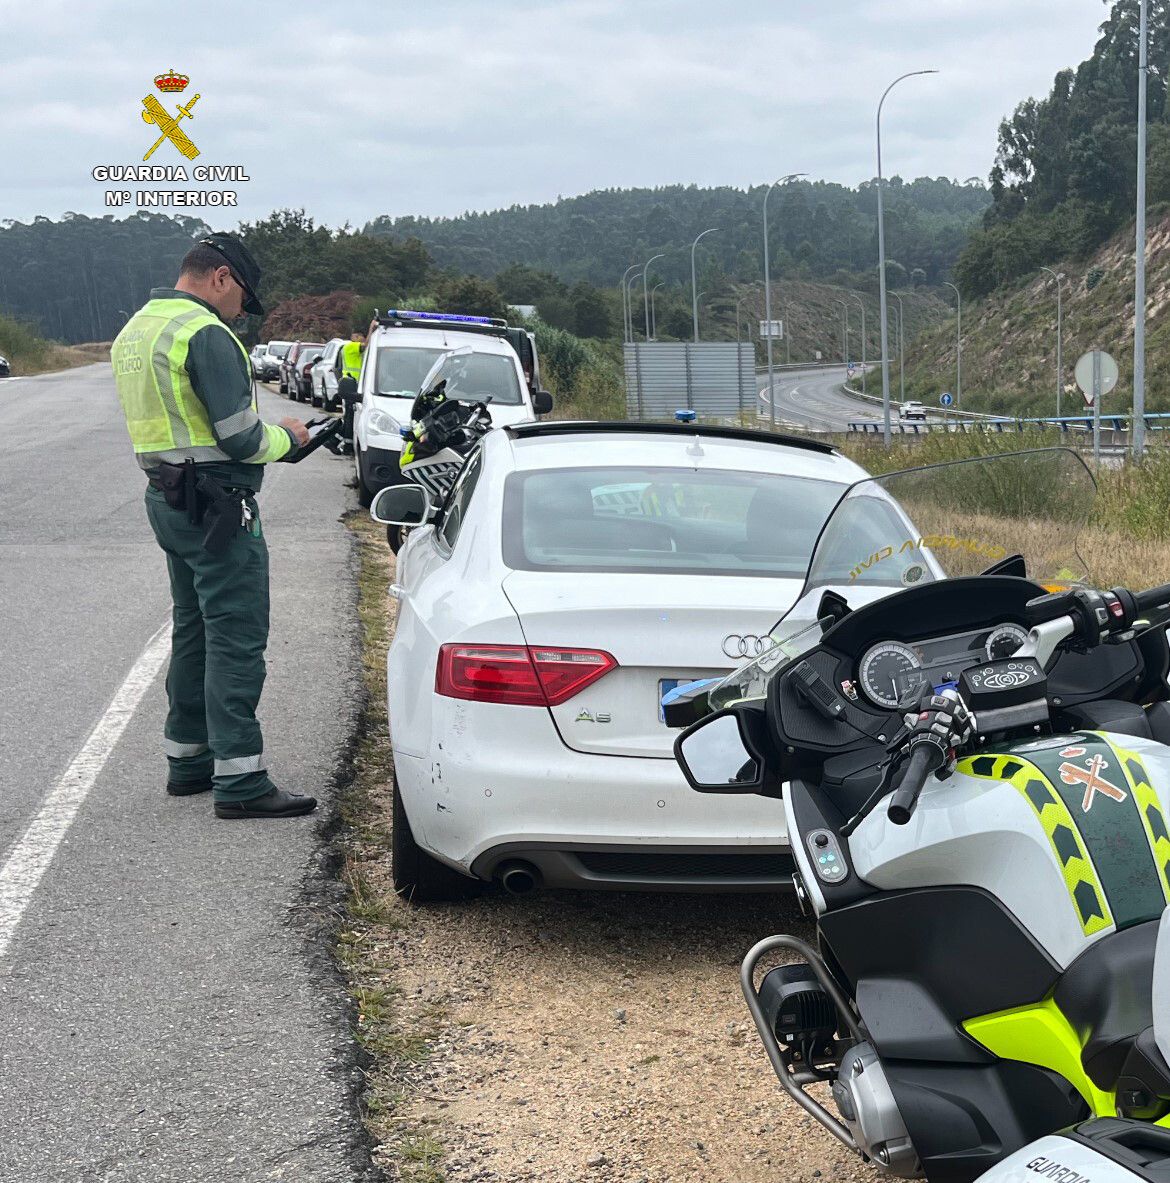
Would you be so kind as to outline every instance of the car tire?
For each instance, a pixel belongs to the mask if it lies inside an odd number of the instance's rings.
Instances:
[[[361,461],[360,452],[355,440],[356,459],[358,501],[362,508],[370,508],[376,492],[366,483]]]
[[[410,528],[396,525],[388,525],[386,530],[387,536],[387,543],[391,551],[396,555],[398,554]]]
[[[482,892],[482,882],[461,874],[430,856],[417,844],[410,826],[396,781],[391,782],[392,807],[391,862],[392,881],[395,892],[410,904],[471,899]]]

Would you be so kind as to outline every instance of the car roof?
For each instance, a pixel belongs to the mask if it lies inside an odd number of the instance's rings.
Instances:
[[[864,469],[821,442],[741,429],[675,424],[627,423],[618,431],[611,425],[553,423],[517,424],[491,432],[510,442],[513,468],[527,471],[550,468],[625,466],[674,468],[695,466],[701,454],[703,467],[778,473],[848,484],[869,476]]]
[[[469,346],[477,352],[515,356],[515,352],[506,338],[477,333],[463,332],[456,329],[442,329],[380,326],[374,333],[373,344],[377,347],[394,347],[427,348],[439,351]]]

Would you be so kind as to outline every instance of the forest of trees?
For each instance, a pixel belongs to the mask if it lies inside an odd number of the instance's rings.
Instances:
[[[629,263],[667,252],[655,269],[667,282],[690,285],[690,243],[700,231],[716,225],[721,231],[704,239],[702,250],[729,279],[750,283],[762,275],[762,208],[765,188],[674,186],[651,189],[609,189],[544,205],[522,206],[446,219],[382,216],[367,224],[365,232],[418,238],[441,266],[490,277],[518,262],[556,275],[566,282],[614,286]],[[875,268],[876,254],[876,184],[864,183],[857,190],[831,183],[798,181],[775,190],[769,200],[770,249],[775,277],[830,280]],[[886,213],[887,252],[894,281],[935,283],[946,277],[989,200],[987,189],[977,178],[960,184],[945,178],[923,178],[907,183],[897,176],[887,182]]]
[[[1075,69],[1060,70],[1048,97],[1023,101],[1001,125],[991,181],[992,203],[956,265],[956,280],[967,295],[979,296],[1036,271],[1039,266],[1067,258],[1084,258],[1133,217],[1135,203],[1138,58],[1138,0],[1117,0],[1101,27],[1101,35],[1090,58]],[[1153,206],[1170,201],[1170,122],[1167,109],[1167,67],[1170,63],[1170,0],[1149,0],[1148,165],[1147,201]]]

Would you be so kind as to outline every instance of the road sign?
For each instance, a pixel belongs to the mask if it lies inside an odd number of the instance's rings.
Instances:
[[[1081,390],[1088,406],[1094,406],[1095,394],[1098,390],[1101,396],[1107,395],[1116,387],[1119,376],[1119,370],[1116,361],[1106,352],[1099,350],[1090,350],[1082,355],[1076,364],[1074,374],[1077,385]]]
[[[847,373],[850,378],[855,374],[856,370],[856,366],[853,362],[849,362],[847,366]]]
[[[950,407],[953,403],[953,397],[951,393],[947,392],[940,393],[939,399],[940,405],[944,407]]]
[[[1118,363],[1107,353],[1100,350],[1091,350],[1082,355],[1076,364],[1074,373],[1077,384],[1083,392],[1086,403],[1094,408],[1093,437],[1095,464],[1100,462],[1100,400],[1115,388],[1119,375]]]
[[[761,338],[783,339],[784,333],[784,326],[782,320],[761,320],[759,323],[759,334]]]

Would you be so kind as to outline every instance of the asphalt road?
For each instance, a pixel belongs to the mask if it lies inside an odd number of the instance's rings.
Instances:
[[[330,808],[360,707],[352,551],[339,516],[353,504],[349,464],[322,451],[295,467],[276,465],[268,473],[259,504],[271,553],[273,622],[262,714],[272,773],[281,785],[325,798],[316,817],[273,823],[217,822],[208,797],[168,798],[160,746],[164,701],[162,674],[152,679],[24,906],[4,889],[15,853],[33,841],[65,774],[169,612],[165,565],[144,517],[142,476],[133,461],[107,365],[0,384],[5,430],[0,488],[0,923],[18,921],[0,957],[0,1179],[76,1183],[305,1180],[332,1183],[373,1177],[354,1098],[359,1081],[342,988],[334,978],[323,932],[335,899],[327,864]],[[261,411],[271,420],[289,412],[290,403],[262,390]]]
[[[879,421],[881,408],[842,393],[840,388],[846,377],[844,366],[835,366],[779,372],[774,371],[776,417],[778,421],[795,423],[814,431],[845,431],[851,421]],[[760,413],[767,419],[769,412],[767,378],[765,373],[761,378],[759,397]]]

